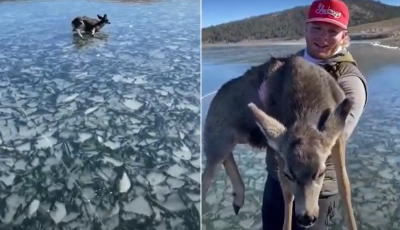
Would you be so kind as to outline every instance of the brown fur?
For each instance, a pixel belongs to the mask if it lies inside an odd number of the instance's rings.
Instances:
[[[324,178],[325,162],[332,152],[332,148],[340,138],[347,117],[353,104],[344,94],[333,77],[321,67],[308,63],[300,57],[291,56],[286,58],[272,58],[267,62],[246,72],[243,76],[232,80],[222,86],[211,103],[209,111],[206,117],[203,135],[203,148],[206,158],[206,166],[202,176],[202,199],[204,200],[218,166],[223,164],[232,184],[234,197],[233,206],[236,214],[243,205],[244,201],[244,185],[235,162],[232,152],[236,144],[249,144],[254,147],[261,148],[271,146],[275,151],[267,154],[275,154],[278,160],[280,170],[279,177],[281,183],[285,201],[285,230],[291,229],[292,202],[296,196],[296,219],[298,223],[306,227],[312,225],[318,219],[318,199]],[[349,189],[344,188],[349,182],[343,165],[337,165],[340,170],[337,174],[344,177],[339,187],[340,195],[350,197]],[[353,230],[354,217],[352,212],[350,200],[346,199],[346,212]],[[267,91],[266,98],[259,99],[258,88],[265,79]],[[333,161],[339,163],[345,154],[338,151],[332,154]]]

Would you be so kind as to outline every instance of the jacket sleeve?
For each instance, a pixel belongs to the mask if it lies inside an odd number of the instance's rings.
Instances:
[[[367,100],[367,88],[364,83],[360,78],[361,72],[357,68],[353,66],[354,67],[347,70],[339,79],[338,83],[344,92],[346,97],[350,98],[353,102],[353,106],[347,119],[345,126],[344,131],[349,139],[357,125],[360,118],[363,113]]]

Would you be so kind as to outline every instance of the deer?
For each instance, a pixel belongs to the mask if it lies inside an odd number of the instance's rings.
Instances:
[[[233,208],[236,215],[244,204],[245,191],[244,184],[233,155],[233,150],[237,144],[247,144],[256,149],[273,148],[266,154],[273,154],[277,160],[279,170],[278,175],[284,199],[285,213],[283,230],[291,230],[293,203],[295,203],[295,220],[304,227],[310,227],[317,221],[319,211],[318,202],[325,175],[326,165],[326,160],[331,157],[337,177],[338,188],[345,214],[345,220],[350,230],[357,230],[351,200],[350,184],[345,165],[345,149],[347,137],[343,131],[347,117],[350,112],[353,102],[345,96],[335,79],[323,67],[308,62],[299,56],[292,55],[285,57],[271,57],[267,62],[247,70],[242,76],[233,79],[222,85],[211,102],[209,110],[206,116],[203,132],[203,151],[206,158],[205,168],[202,174],[202,200],[204,204],[207,192],[218,168],[223,165],[232,185]]]
[[[72,31],[76,31],[80,38],[83,38],[82,34],[82,30],[83,31],[87,33],[91,33],[91,36],[95,36],[93,35],[98,32],[107,24],[111,24],[109,20],[108,21],[107,13],[102,16],[101,16],[97,14],[97,16],[99,20],[95,19],[85,16],[79,16],[73,19],[71,23],[72,29]]]

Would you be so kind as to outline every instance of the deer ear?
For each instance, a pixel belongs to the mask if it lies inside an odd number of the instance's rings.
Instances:
[[[328,135],[337,136],[344,128],[347,118],[350,113],[353,103],[349,98],[345,98],[342,102],[338,104],[338,105],[333,112],[332,112],[328,109],[323,112],[320,118],[320,120],[318,126],[319,131],[327,133]]]
[[[272,148],[278,152],[280,152],[279,149],[280,143],[282,140],[283,135],[286,133],[286,127],[281,123],[272,117],[268,115],[258,108],[255,104],[251,103],[248,106],[252,112],[255,118],[256,123],[259,127],[267,139],[269,144]]]
[[[100,19],[104,18],[98,14],[97,15],[98,19],[102,20]]]
[[[348,98],[345,98],[337,107],[334,112],[334,115],[338,121],[339,122],[344,126],[348,116],[353,106],[353,102]]]

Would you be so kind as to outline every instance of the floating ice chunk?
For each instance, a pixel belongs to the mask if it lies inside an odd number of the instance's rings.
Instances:
[[[74,220],[82,214],[77,212],[76,212],[72,212],[70,213],[66,216],[63,218],[62,222],[70,222]]]
[[[81,73],[75,76],[75,78],[81,79],[87,77],[88,75],[88,73],[86,72],[82,72],[84,73]]]
[[[166,173],[171,176],[178,178],[181,175],[187,172],[188,170],[186,168],[182,167],[178,164],[176,164],[172,166],[166,170]]]
[[[131,84],[131,83],[135,82],[135,78],[126,77],[126,76],[119,74],[117,74],[113,76],[112,79],[116,82],[123,82]]]
[[[174,45],[168,45],[170,46],[165,46],[168,48],[172,50],[174,50],[178,49],[178,46]]]
[[[190,162],[192,166],[196,168],[200,168],[200,163],[201,165],[200,161],[200,157],[196,159],[195,159]]]
[[[73,94],[69,96],[62,101],[63,102],[65,103],[70,102],[76,99],[79,95],[80,94],[77,93]]]
[[[25,143],[16,147],[16,149],[20,152],[26,151],[30,151],[31,150],[31,146],[29,142]]]
[[[201,202],[196,202],[195,205],[196,209],[200,212],[200,208]]]
[[[130,118],[130,120],[132,123],[133,124],[138,124],[142,122],[138,119],[136,118],[135,118]]]
[[[56,224],[57,224],[62,221],[64,217],[65,217],[67,213],[66,208],[64,204],[59,202],[56,202],[55,205],[55,210],[51,211],[50,212],[50,216]]]
[[[178,188],[182,187],[185,183],[183,180],[179,180],[171,177],[167,179],[167,183],[169,184],[171,188]]]
[[[159,59],[163,59],[165,58],[165,54],[163,53],[159,50],[153,50],[155,51],[151,51],[149,54],[149,56],[155,58]]]
[[[0,162],[2,162],[6,165],[10,167],[13,167],[16,161],[15,159],[9,158],[0,158]]]
[[[91,133],[79,133],[78,136],[79,134],[79,139],[78,141],[82,143],[83,142],[89,139],[93,136]]]
[[[104,156],[102,160],[104,161],[102,162],[110,163],[117,167],[122,166],[123,164],[123,162],[119,161],[107,156]]]
[[[78,179],[76,175],[72,175],[67,178],[67,181],[66,185],[69,190],[72,190],[74,187],[77,179]]]
[[[114,150],[115,149],[119,148],[121,144],[118,142],[114,142],[108,141],[104,143],[104,145]]]
[[[127,174],[124,172],[121,179],[120,178],[119,185],[119,191],[120,193],[124,193],[128,191],[131,186],[131,182],[130,181]]]
[[[114,58],[116,56],[112,53],[110,52],[108,53],[103,53],[103,56],[110,58]]]
[[[46,89],[51,93],[55,94],[55,90],[51,87],[50,86],[46,86]]]
[[[159,224],[156,228],[156,230],[163,230],[168,229],[167,224],[165,222],[161,222],[160,225]],[[205,230],[205,227],[202,227],[203,230]]]
[[[185,209],[186,209],[186,207],[182,200],[179,196],[178,194],[174,193],[169,196],[168,197],[163,205],[163,207],[164,207],[169,210],[174,212],[181,211]]]
[[[170,194],[172,190],[167,186],[162,186],[158,185],[153,187],[153,192],[155,193],[157,200],[162,201],[162,202],[165,201],[165,197]]]
[[[27,210],[27,215],[29,219],[31,216],[35,214],[39,207],[40,203],[40,201],[36,199],[34,199],[30,204]]]
[[[135,77],[135,81],[134,83],[138,85],[140,84],[144,84],[149,82],[144,78],[147,76],[143,75],[139,75],[141,76],[137,76]]]
[[[243,220],[239,222],[239,225],[245,229],[250,229],[250,228],[254,222],[254,219],[252,218],[250,219]]]
[[[96,107],[92,107],[88,109],[83,113],[86,115],[87,115],[95,111],[100,107],[98,106],[94,106]]]
[[[200,174],[198,173],[192,173],[186,176],[188,176],[188,177],[200,184]]]
[[[148,202],[143,196],[140,196],[138,197],[129,203],[125,203],[124,206],[124,211],[129,212],[135,213],[148,216],[151,216],[153,212]]]
[[[107,214],[107,218],[109,218],[119,213],[120,209],[120,207],[118,203],[115,203],[115,204],[111,210],[110,211],[108,215]]]
[[[135,110],[136,110],[142,106],[143,104],[135,100],[131,99],[125,99],[124,101],[124,105],[130,109]]]
[[[0,178],[0,182],[1,181],[7,186],[8,186],[12,185],[14,180],[16,176],[14,173],[11,172],[7,174],[3,174]]]
[[[1,216],[0,214],[0,219],[1,219],[3,223],[10,223],[12,222],[17,211],[18,206],[22,203],[21,202],[24,198],[19,196],[15,194],[12,194],[6,198],[6,206],[8,210],[7,213],[6,211],[4,216]]]
[[[37,167],[38,166],[40,162],[39,158],[35,157],[30,163],[31,166],[33,167]]]
[[[21,159],[19,160],[15,163],[14,170],[26,170],[26,168],[27,162],[25,160]]]
[[[150,173],[147,175],[147,179],[152,186],[158,185],[159,184],[165,180],[166,178],[167,177],[160,173]]]
[[[87,99],[94,101],[94,102],[98,102],[99,103],[104,102],[104,98],[101,96],[94,96],[90,98]]]
[[[120,82],[121,80],[122,78],[123,80],[123,76],[119,74],[115,74],[114,76],[113,74],[112,80],[115,82]]]
[[[186,160],[190,160],[192,158],[192,154],[188,147],[184,144],[183,145],[179,150],[175,150],[173,153],[175,156],[181,159]]]
[[[41,137],[43,138],[39,138],[36,142],[35,148],[36,147],[38,149],[45,149],[51,147],[55,144],[57,143],[56,139],[49,137],[50,138]]]

